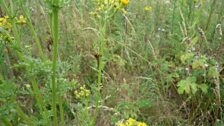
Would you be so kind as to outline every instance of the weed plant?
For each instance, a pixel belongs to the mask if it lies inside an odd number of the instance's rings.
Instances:
[[[0,0],[0,125],[5,126],[106,126],[154,126],[193,125],[198,126],[207,125],[222,126],[224,122],[223,116],[224,78],[224,42],[223,32],[224,26],[223,0],[103,0],[34,0],[30,1],[18,0]]]

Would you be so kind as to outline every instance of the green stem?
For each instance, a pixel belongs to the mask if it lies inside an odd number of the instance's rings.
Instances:
[[[205,32],[207,30],[211,21],[213,13],[215,10],[215,8],[216,0],[213,0],[212,4],[211,5],[209,16],[207,20],[206,27],[205,28]]]
[[[20,117],[24,120],[26,124],[30,126],[34,126],[31,119],[23,112],[21,108],[17,105],[16,109]]]
[[[60,116],[61,122],[61,126],[65,126],[64,115],[63,105],[62,98],[64,96],[60,96],[59,98],[59,102]]]
[[[100,103],[99,103],[101,99],[101,95],[100,91],[102,84],[102,79],[103,63],[103,58],[104,50],[105,40],[105,36],[107,23],[107,19],[106,17],[103,21],[103,23],[101,27],[100,26],[101,39],[99,51],[99,59],[98,74],[97,89],[96,105],[96,109],[94,113],[93,120],[91,124],[91,126],[94,126],[96,121],[97,116],[99,112],[99,108],[98,108]]]
[[[5,125],[6,126],[13,126],[10,121],[6,118],[2,118],[1,120]]]
[[[53,72],[52,75],[52,107],[54,123],[54,126],[58,126],[57,110],[56,107],[56,87],[57,89],[56,80],[56,73],[57,61],[58,45],[58,15],[59,7],[55,5],[58,5],[57,0],[53,0],[54,4],[53,6],[52,25],[53,27],[51,28],[53,33],[53,57],[52,72]]]
[[[101,29],[101,39],[99,51],[99,64],[98,68],[99,66],[98,71],[98,85],[97,85],[99,89],[100,89],[102,82],[102,77],[103,63],[103,56],[104,50],[105,36],[106,26],[106,22],[104,22],[103,27]]]
[[[38,87],[38,85],[35,79],[32,78],[31,81],[32,86],[35,98],[36,98],[38,107],[39,107],[40,111],[40,112],[43,116],[43,117],[49,126],[49,122],[50,122],[46,114],[46,110],[42,96]]]
[[[42,106],[43,108],[42,104],[43,105],[41,101],[42,101],[38,87],[36,82],[33,78],[32,81],[33,82],[31,82],[34,94],[35,97],[37,101],[37,103],[41,113],[43,112]]]

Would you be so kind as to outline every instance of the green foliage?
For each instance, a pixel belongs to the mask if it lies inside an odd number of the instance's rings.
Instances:
[[[0,0],[0,11],[0,125],[16,125],[20,126],[27,125],[41,126],[58,125],[64,125],[91,126],[95,125],[104,126],[116,125],[135,120],[140,120],[151,125],[223,125],[224,72],[223,67],[223,39],[223,12],[224,2],[220,0],[162,0],[158,1],[148,0],[107,0],[74,0],[46,0],[42,1],[6,0]]]
[[[17,120],[18,117],[17,116],[15,106],[16,106],[16,102],[17,88],[15,84],[13,82],[5,80],[1,75],[0,78],[0,120],[5,118],[10,121]]]
[[[192,62],[192,61],[194,57],[194,53],[190,52],[188,52],[184,54],[181,56],[181,61],[182,63],[187,64],[191,62]]]
[[[199,90],[197,89],[201,89],[202,92],[206,94],[208,89],[208,85],[204,84],[197,84],[196,82],[196,78],[194,77],[189,77],[187,78],[185,79],[187,80],[182,80],[179,82],[178,83],[178,93],[180,94],[184,94],[184,92],[187,94],[193,94],[193,95]]]
[[[187,80],[181,80],[178,84],[178,92],[179,94],[183,94],[185,92],[188,94],[195,94],[197,90],[196,78],[192,77],[188,77],[188,78],[185,79]]]

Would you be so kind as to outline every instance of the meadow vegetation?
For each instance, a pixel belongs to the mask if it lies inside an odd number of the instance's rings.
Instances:
[[[0,0],[0,126],[224,126],[224,121],[224,34],[224,0],[219,0]]]

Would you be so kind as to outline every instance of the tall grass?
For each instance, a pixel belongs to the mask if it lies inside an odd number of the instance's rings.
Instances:
[[[106,14],[112,11],[100,13],[100,18],[92,13],[97,1],[77,0],[73,1],[47,0],[48,4],[42,1],[2,0],[3,15],[9,15],[12,26],[8,33],[15,38],[13,43],[2,44],[9,52],[0,51],[4,53],[0,66],[7,66],[8,73],[1,73],[0,86],[7,84],[5,80],[11,80],[18,90],[13,98],[16,104],[7,104],[8,99],[0,97],[0,105],[9,105],[8,110],[0,111],[0,125],[27,125],[31,126],[44,125],[64,126],[68,125],[109,126],[124,122],[130,118],[145,122],[150,125],[219,125],[223,124],[223,77],[223,30],[223,10],[224,2],[220,0],[168,0],[154,1],[150,0],[140,1],[131,0],[125,8],[126,14],[119,10],[112,18]],[[84,84],[91,91],[90,96],[86,97],[81,93],[82,98],[77,98],[74,92],[79,90]],[[21,27],[17,25],[18,15],[24,15],[27,23]],[[184,83],[190,87],[183,87],[180,82]],[[184,90],[183,94],[180,90],[180,84]],[[187,83],[190,77],[192,83]],[[9,109],[11,114],[5,114]],[[10,90],[3,93],[10,94]],[[21,102],[27,106],[23,108]],[[15,6],[18,2],[20,6]],[[190,61],[182,62],[186,59]],[[2,31],[0,28],[0,36]]]

